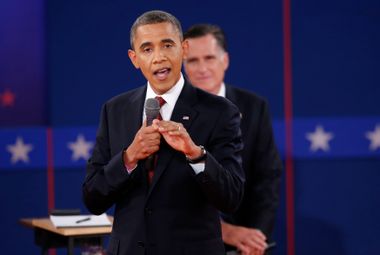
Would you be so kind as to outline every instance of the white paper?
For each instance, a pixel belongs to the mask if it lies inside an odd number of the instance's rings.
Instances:
[[[58,216],[50,215],[50,219],[55,227],[59,228],[60,227],[85,227],[106,226],[111,226],[112,224],[106,214],[107,213],[102,214],[98,216],[94,215],[78,215]]]

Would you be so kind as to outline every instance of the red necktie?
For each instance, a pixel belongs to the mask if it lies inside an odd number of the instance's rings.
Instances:
[[[162,97],[158,96],[154,97],[158,100],[160,108],[161,110],[161,108],[166,102]],[[162,117],[160,111],[157,117],[157,119],[162,120]]]
[[[153,167],[152,166],[149,170],[148,168],[148,178],[149,184],[152,183],[153,178],[154,174],[154,169],[156,165],[158,160],[158,157],[157,152],[154,156],[154,160]],[[161,108],[166,102],[162,97],[158,96],[154,97],[158,100],[160,108],[161,110]],[[162,120],[162,117],[160,111],[157,117],[158,120]]]

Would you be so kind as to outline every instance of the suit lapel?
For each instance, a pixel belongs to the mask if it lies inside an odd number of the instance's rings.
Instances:
[[[129,115],[128,123],[124,123],[124,127],[126,131],[126,133],[130,135],[126,141],[124,141],[124,148],[128,147],[132,142],[134,138],[135,135],[140,128],[142,124],[142,118],[143,114],[144,102],[146,91],[146,86],[136,90],[134,94],[129,98],[131,98],[130,102],[126,106],[124,110],[124,114]]]
[[[175,106],[171,117],[171,121],[182,123],[186,130],[189,130],[193,122],[197,118],[198,113],[193,107],[197,101],[197,95],[196,90],[193,86],[186,82],[185,84]],[[176,152],[164,141],[162,141],[160,147],[158,155],[158,159],[157,166],[155,170],[153,180],[148,193],[148,197],[163,173],[166,169],[173,156]]]
[[[241,105],[241,103],[238,99],[238,97],[236,91],[233,87],[226,84],[226,98],[229,100],[239,108],[240,115],[240,118],[243,119],[243,114],[240,110],[245,108]]]
[[[226,88],[226,98],[228,99],[236,105],[237,101],[236,94],[232,87],[226,84],[225,86]]]

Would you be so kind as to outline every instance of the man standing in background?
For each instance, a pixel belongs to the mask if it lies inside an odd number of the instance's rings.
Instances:
[[[248,91],[224,84],[224,76],[229,64],[229,58],[224,33],[218,26],[207,24],[199,24],[191,27],[184,35],[184,40],[188,43],[188,47],[185,51],[184,68],[188,78],[193,85],[213,94],[226,97],[238,107],[241,113],[241,127],[244,145],[243,156],[243,167],[246,177],[244,198],[237,212],[222,217],[222,236],[228,250],[239,250],[245,255],[259,255],[264,254],[269,245],[274,226],[275,216],[279,201],[279,184],[282,165],[274,140],[268,105],[264,99]]]

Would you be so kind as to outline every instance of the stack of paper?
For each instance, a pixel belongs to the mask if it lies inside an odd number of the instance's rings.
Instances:
[[[98,216],[94,215],[78,215],[58,216],[50,215],[50,219],[55,227],[59,228],[60,227],[92,227],[107,226],[111,226],[112,224],[109,219],[105,213],[102,214]]]

